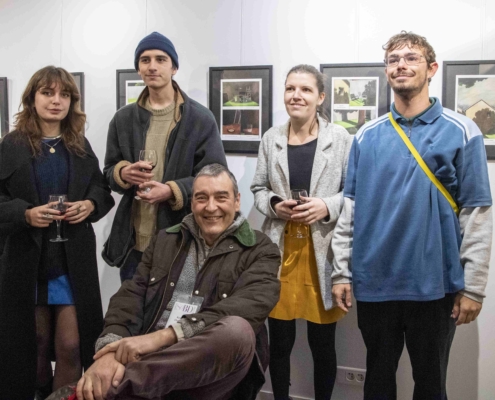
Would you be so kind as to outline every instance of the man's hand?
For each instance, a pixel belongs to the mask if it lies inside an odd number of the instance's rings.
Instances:
[[[139,185],[139,190],[136,194],[140,197],[142,201],[152,204],[156,204],[168,200],[173,197],[173,193],[171,188],[169,185],[161,183],[154,181],[149,181]],[[147,188],[151,188],[149,192],[143,191]]]
[[[482,308],[482,304],[458,293],[456,296],[452,313],[452,318],[456,319],[456,326],[459,326],[463,324],[467,324],[475,320],[478,316]]]
[[[332,286],[332,292],[334,303],[345,312],[348,312],[352,306],[351,293],[352,287],[351,289],[351,284],[336,284]]]
[[[94,359],[97,360],[108,354],[115,354],[115,360],[125,365],[128,363],[138,361],[142,356],[156,351],[164,347],[168,347],[177,342],[176,336],[174,330],[170,328],[139,336],[125,338],[114,342],[107,345],[101,349],[95,354]]]
[[[125,371],[124,365],[115,359],[115,353],[111,352],[101,357],[93,363],[91,367],[87,370],[82,378],[78,382],[76,390],[77,400],[102,400],[106,399],[108,391],[111,385],[117,387],[123,379]]]
[[[322,199],[315,197],[300,197],[305,202],[293,208],[294,213],[291,217],[294,221],[310,225],[328,216],[329,214],[328,209],[325,203]]]
[[[133,185],[139,185],[153,178],[152,167],[150,162],[140,161],[126,166],[120,170],[120,175],[123,181]]]
[[[285,220],[291,220],[291,216],[295,213],[291,209],[298,204],[296,200],[285,200],[275,204],[274,209],[275,213],[277,214],[278,218]]]

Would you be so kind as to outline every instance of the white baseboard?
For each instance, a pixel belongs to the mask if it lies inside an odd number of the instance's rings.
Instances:
[[[260,391],[256,399],[257,400],[273,400],[273,394],[272,392],[264,391]],[[289,396],[294,400],[313,400],[313,399],[305,397],[299,397],[292,395]]]

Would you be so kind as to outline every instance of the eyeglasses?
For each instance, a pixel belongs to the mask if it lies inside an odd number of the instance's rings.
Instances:
[[[404,59],[404,62],[408,65],[412,66],[413,65],[417,65],[422,62],[421,61],[421,57],[426,58],[422,55],[415,53],[411,53],[400,57],[396,55],[392,55],[388,57],[384,60],[385,64],[389,67],[393,67],[397,66],[400,62],[401,59]]]

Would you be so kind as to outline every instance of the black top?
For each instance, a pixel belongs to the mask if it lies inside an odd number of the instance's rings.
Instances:
[[[288,144],[288,163],[290,179],[290,189],[305,189],[310,196],[310,189],[312,170],[317,144],[317,139],[312,141],[301,145],[292,145]]]
[[[68,194],[69,172],[69,154],[63,143],[60,139],[53,139],[51,140],[43,140],[42,147],[42,154],[37,156],[33,160],[36,184],[39,199],[41,204],[47,204],[51,194]],[[46,294],[44,285],[48,280],[56,278],[67,273],[67,264],[65,250],[63,243],[53,243],[48,240],[56,237],[56,223],[52,222],[49,227],[43,230],[42,247],[38,277],[38,301],[42,303]],[[47,146],[46,143],[54,148],[55,152],[50,152],[51,147]],[[62,228],[65,223],[66,222],[62,222]]]

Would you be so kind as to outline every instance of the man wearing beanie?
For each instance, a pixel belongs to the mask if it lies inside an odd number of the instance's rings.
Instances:
[[[190,211],[190,199],[193,178],[203,166],[214,163],[227,164],[217,125],[213,115],[208,109],[187,96],[173,79],[179,67],[179,59],[173,43],[159,32],[153,32],[140,41],[135,52],[134,65],[146,86],[136,103],[128,105],[117,111],[109,126],[104,171],[105,176],[112,190],[123,195],[116,213],[109,238],[105,244],[102,256],[109,265],[120,267],[121,282],[132,278],[143,253],[157,231],[178,224]],[[153,169],[149,162],[139,161],[140,150],[156,150],[157,162]]]

